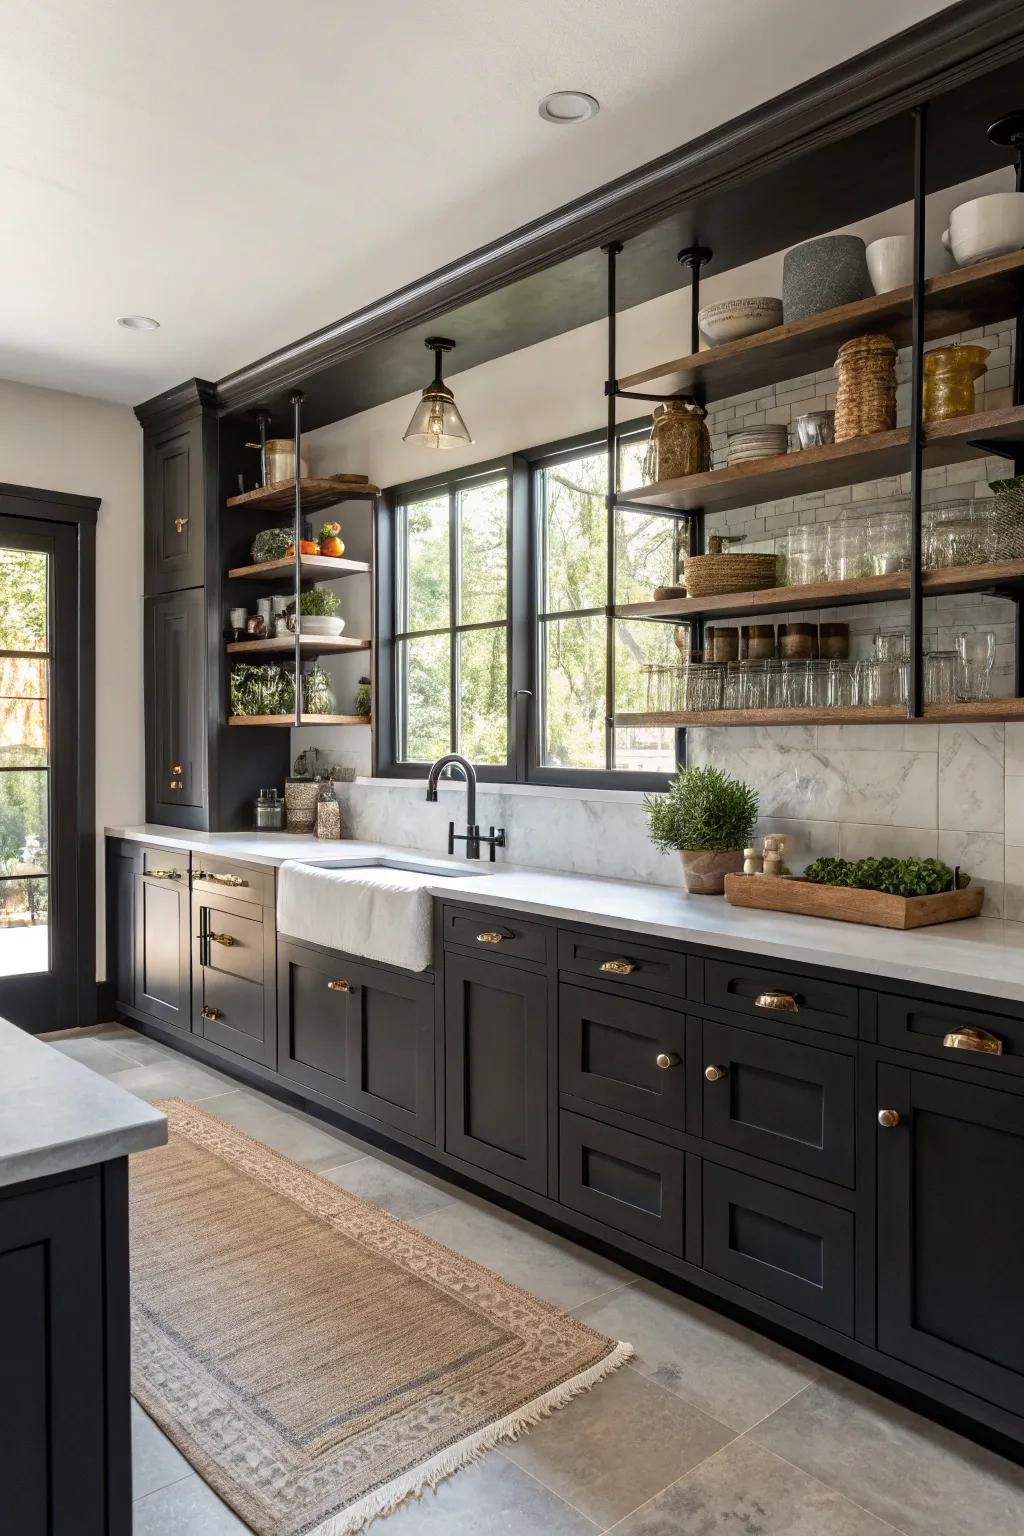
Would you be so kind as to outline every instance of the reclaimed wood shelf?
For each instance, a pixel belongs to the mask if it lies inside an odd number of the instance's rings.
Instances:
[[[328,477],[306,478],[300,481],[302,509],[305,514],[328,508],[345,500],[370,498],[379,494],[379,488],[369,482],[368,477],[356,475],[337,475]],[[249,508],[269,513],[294,513],[295,495],[295,482],[292,478],[228,498],[226,506]]]
[[[353,652],[371,649],[371,640],[344,636],[326,636],[300,635],[299,640],[301,654],[321,654]],[[244,641],[228,642],[226,652],[233,655],[250,654],[262,655],[273,654],[294,654],[295,637],[291,635],[285,637],[270,637]]]
[[[910,466],[910,429],[898,428],[886,432],[728,466],[719,469],[622,491],[619,500],[678,510],[718,512],[907,472]],[[1024,441],[1024,406],[1011,406],[931,424],[925,428],[924,463],[928,467],[958,462],[998,450],[994,445]]]
[[[229,726],[291,728],[295,726],[295,719],[293,713],[275,715],[259,716],[229,716],[227,722]],[[368,715],[334,715],[304,714],[299,722],[303,726],[321,725],[326,726],[368,726],[372,718]]]
[[[838,348],[848,338],[869,331],[885,332],[900,348],[911,342],[912,288],[906,286],[670,361],[620,378],[619,387],[628,390],[656,387],[662,393],[685,393],[701,385],[709,402],[833,366]],[[1024,250],[931,278],[925,283],[924,339],[935,340],[1015,315],[1024,285]]]
[[[345,558],[319,555],[300,556],[300,577],[304,580],[329,580],[357,574],[368,574],[372,569],[368,563]],[[271,580],[275,581],[294,577],[294,559],[290,557],[228,569],[227,576],[231,579]]]
[[[680,622],[697,617],[753,615],[836,607],[901,598],[910,593],[910,572],[892,574],[690,598],[682,597],[615,605],[615,615],[621,618],[641,618]],[[1008,561],[926,570],[921,573],[925,596],[957,595],[975,592],[1012,594],[1024,585],[1024,558]]]
[[[944,705],[926,704],[920,721],[909,717],[903,705],[857,706],[838,708],[774,708],[706,711],[624,712],[615,715],[615,728],[673,728],[694,726],[727,727],[762,725],[833,724],[895,724],[1024,721],[1024,698],[995,698],[987,701]]]

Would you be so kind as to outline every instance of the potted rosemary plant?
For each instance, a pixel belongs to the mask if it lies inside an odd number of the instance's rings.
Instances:
[[[758,796],[751,787],[713,767],[680,768],[666,795],[645,796],[644,807],[652,840],[663,852],[679,851],[687,890],[694,894],[724,894],[724,875],[743,870],[743,850],[752,837],[758,813]]]

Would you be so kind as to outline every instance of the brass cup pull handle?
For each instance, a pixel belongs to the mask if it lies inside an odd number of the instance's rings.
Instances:
[[[637,969],[637,964],[631,961],[623,960],[610,960],[601,964],[599,969],[603,973],[621,976],[627,976]]]
[[[234,945],[237,941],[231,934],[225,933],[218,933],[212,931],[206,936],[212,941],[226,947]]]
[[[182,873],[175,869],[164,869],[153,869],[145,871],[146,877],[152,879],[180,879]]]
[[[764,991],[755,998],[754,1007],[775,1011],[795,1013],[799,1013],[799,1005],[795,997],[791,994],[778,991]]]
[[[351,982],[346,979],[332,979],[327,984],[328,990],[341,993],[348,993],[353,990]]]
[[[957,1049],[986,1054],[998,1055],[1003,1053],[1003,1041],[997,1036],[979,1027],[969,1026],[947,1033],[943,1039],[943,1047],[951,1049]]]
[[[660,1069],[666,1070],[678,1065],[681,1059],[677,1053],[663,1053],[658,1054],[656,1058],[656,1066]]]
[[[503,933],[494,931],[485,931],[476,936],[477,942],[485,944],[496,945],[504,941],[509,936]]]
[[[248,887],[249,881],[241,877],[234,875],[202,871],[201,869],[194,872],[194,879],[203,880],[233,888]]]
[[[218,1020],[223,1017],[222,1010],[213,1006],[207,1005],[202,1008],[201,1012],[204,1019],[210,1021]]]
[[[704,1075],[706,1080],[713,1083],[723,1079],[727,1076],[727,1068],[723,1066],[710,1064],[704,1068]]]
[[[901,1123],[901,1116],[897,1110],[889,1108],[882,1108],[878,1113],[877,1117],[879,1126],[886,1129],[895,1128]]]

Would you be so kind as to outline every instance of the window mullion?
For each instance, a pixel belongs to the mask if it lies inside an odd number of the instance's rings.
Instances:
[[[450,486],[449,491],[449,654],[450,674],[450,750],[459,752],[461,735],[460,660],[460,645],[457,626],[461,613],[461,572],[458,492],[454,486]]]

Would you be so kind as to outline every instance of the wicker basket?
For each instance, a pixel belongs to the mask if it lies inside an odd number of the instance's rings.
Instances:
[[[839,442],[892,429],[896,423],[896,385],[895,376],[896,346],[890,337],[883,335],[868,335],[851,339],[840,347],[836,360],[837,392],[835,415],[835,442]]]
[[[702,555],[685,555],[683,561],[683,578],[688,595],[697,597],[757,590],[777,586],[777,554],[750,553],[714,553]]]

